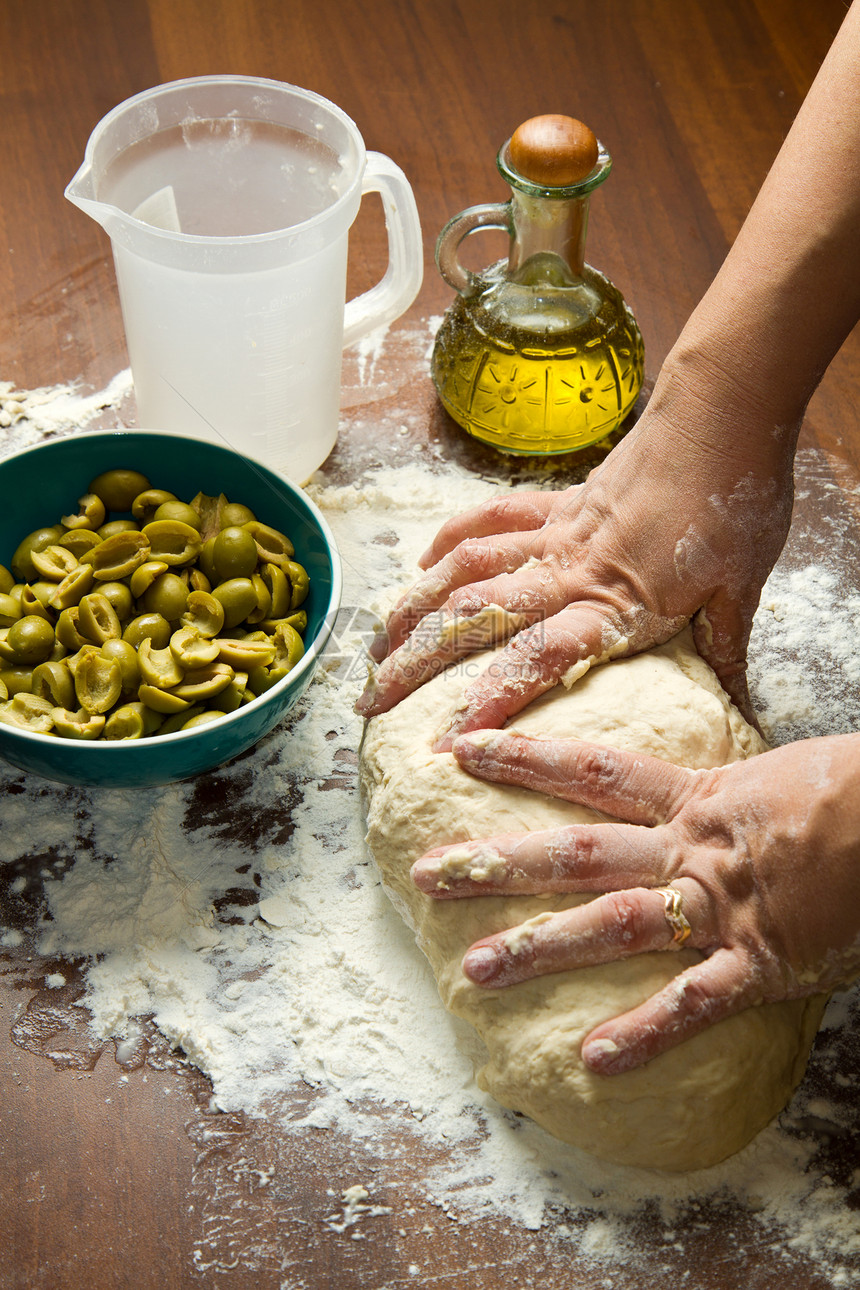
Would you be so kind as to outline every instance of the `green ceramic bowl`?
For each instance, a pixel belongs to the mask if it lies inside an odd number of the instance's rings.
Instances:
[[[308,616],[305,656],[288,676],[246,706],[216,722],[179,733],[127,741],[80,741],[26,732],[0,722],[0,756],[14,766],[54,780],[77,785],[123,787],[160,785],[186,779],[221,765],[247,749],[273,729],[306,690],[334,625],[342,590],[341,566],[334,539],[323,517],[301,490],[258,463],[212,443],[149,431],[86,432],[55,440],[0,460],[0,564],[7,564],[23,536],[77,509],[77,501],[93,478],[105,470],[124,466],[144,472],[155,487],[165,488],[187,501],[199,491],[248,504],[261,520],[288,533],[310,578],[310,592],[303,606]]]

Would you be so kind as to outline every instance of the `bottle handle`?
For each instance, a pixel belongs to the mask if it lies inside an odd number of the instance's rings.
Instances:
[[[511,202],[482,204],[468,208],[451,219],[443,228],[438,238],[436,248],[436,265],[445,281],[462,295],[468,295],[481,287],[484,281],[460,263],[458,256],[459,246],[466,237],[480,229],[493,228],[512,233]]]
[[[420,223],[414,195],[405,174],[389,157],[377,152],[368,152],[361,193],[378,192],[382,200],[388,239],[389,261],[385,274],[375,286],[346,303],[344,319],[344,347],[355,342],[370,331],[401,316],[415,300],[423,279],[423,249]]]

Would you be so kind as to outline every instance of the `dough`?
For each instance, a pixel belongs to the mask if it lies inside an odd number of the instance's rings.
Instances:
[[[740,1149],[784,1107],[802,1075],[826,1000],[820,997],[748,1008],[628,1074],[604,1078],[591,1073],[580,1060],[581,1041],[594,1026],[637,1005],[701,957],[696,950],[655,953],[545,977],[494,992],[471,984],[461,972],[462,955],[473,941],[545,912],[571,907],[590,896],[481,897],[439,902],[421,894],[410,880],[410,865],[430,847],[510,831],[522,831],[596,820],[591,810],[512,787],[485,783],[461,771],[451,754],[434,754],[430,747],[471,680],[492,656],[490,652],[465,660],[424,685],[391,711],[368,722],[361,758],[361,776],[367,811],[368,841],[389,896],[413,930],[434,971],[445,1007],[474,1026],[487,1052],[476,1078],[501,1104],[531,1117],[557,1138],[607,1160],[641,1167],[680,1171],[708,1167]],[[689,629],[663,647],[594,668],[567,690],[560,685],[531,704],[510,725],[524,733],[584,738],[661,757],[692,768],[714,767],[763,751],[762,740],[733,707],[709,667],[696,655]]]

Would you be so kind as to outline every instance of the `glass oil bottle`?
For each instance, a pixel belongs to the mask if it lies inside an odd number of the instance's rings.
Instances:
[[[644,352],[641,334],[631,311],[614,284],[584,260],[590,194],[608,177],[612,158],[587,127],[568,116],[541,116],[525,122],[501,148],[496,163],[512,190],[511,201],[471,207],[452,219],[439,235],[435,257],[443,278],[459,293],[436,334],[431,371],[443,407],[471,435],[506,452],[533,455],[568,453],[598,442],[618,427],[635,402],[643,381]],[[501,228],[510,234],[509,256],[476,275],[461,264],[457,254],[464,237],[483,228]]]

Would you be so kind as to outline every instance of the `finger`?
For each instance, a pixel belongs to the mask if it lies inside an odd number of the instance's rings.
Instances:
[[[483,939],[470,947],[463,959],[463,973],[476,984],[489,988],[503,988],[536,977],[608,962],[646,952],[668,950],[676,943],[674,929],[667,920],[663,892],[639,888],[603,894],[580,907],[558,913],[543,913],[513,929]],[[678,885],[691,912],[691,923],[695,924],[701,902],[698,884],[681,879]]]
[[[474,776],[494,782],[512,784],[580,804],[635,825],[657,825],[671,819],[688,798],[700,774],[657,758],[585,741],[534,738],[507,731],[492,730],[458,737],[452,750],[460,765]]]
[[[719,1021],[759,1001],[761,988],[749,963],[735,951],[722,948],[708,958],[678,975],[663,989],[639,1007],[597,1027],[587,1036],[583,1044],[582,1055],[587,1066],[598,1074],[607,1075],[622,1073],[641,1065]]]
[[[522,629],[527,621],[523,615],[511,613],[497,604],[487,604],[469,616],[453,614],[444,608],[426,616],[402,645],[382,663],[374,676],[370,678],[364,692],[355,705],[355,711],[368,718],[389,710],[410,693],[460,658],[493,645]]]
[[[438,899],[503,894],[529,894],[621,890],[631,887],[654,887],[668,880],[676,870],[674,843],[663,830],[611,823],[590,826],[576,825],[524,834],[505,834],[433,849],[413,864],[411,877],[421,891]]]
[[[747,721],[756,728],[760,729],[749,694],[747,674],[747,651],[753,618],[741,604],[722,592],[714,595],[693,620],[693,637],[698,653],[712,668],[732,701]]]
[[[627,639],[610,623],[606,607],[581,603],[576,607],[544,619],[516,633],[505,647],[467,690],[448,731],[435,746],[435,752],[449,751],[458,734],[478,729],[499,727],[534,699],[560,682],[569,686],[597,662],[626,651]]]
[[[418,561],[421,568],[428,568],[437,563],[465,539],[540,529],[557,503],[559,494],[553,491],[524,491],[496,497],[449,520],[442,526],[430,546]]]
[[[534,549],[534,535],[518,533],[491,538],[469,539],[462,542],[414,584],[398,602],[389,617],[385,630],[371,646],[371,654],[378,662],[400,646],[422,618],[443,606],[453,592],[463,587],[475,585],[485,604],[493,601],[492,593],[483,594],[483,584],[499,575],[514,573],[530,560]]]

